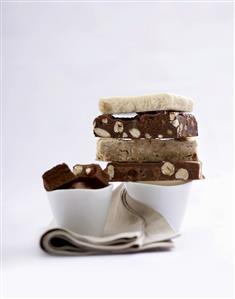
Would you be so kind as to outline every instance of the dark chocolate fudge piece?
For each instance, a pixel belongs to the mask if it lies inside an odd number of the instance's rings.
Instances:
[[[133,117],[115,117],[110,114],[104,114],[99,116],[95,119],[93,123],[94,127],[94,132],[95,136],[105,138],[109,137],[116,138],[149,138],[147,139],[156,138],[182,138],[198,136],[197,122],[195,118],[192,114],[184,112],[166,111],[159,111],[155,112],[151,112],[139,113]]]
[[[153,162],[155,163],[147,162],[141,163],[135,162],[131,163],[127,163],[109,162],[105,170],[109,175],[111,181],[150,181],[173,180],[185,180],[183,181],[202,179],[203,177],[201,173],[201,161],[187,161],[177,162],[164,161],[160,162]]]
[[[73,167],[73,172],[76,177],[77,181],[89,183],[89,185],[93,188],[101,188],[109,185],[109,175],[97,164],[88,164],[86,165],[78,164]]]
[[[70,169],[65,163],[61,164],[60,164],[52,168],[43,174],[43,176],[42,176],[45,189],[48,191],[50,191],[62,188],[76,179],[76,177]]]

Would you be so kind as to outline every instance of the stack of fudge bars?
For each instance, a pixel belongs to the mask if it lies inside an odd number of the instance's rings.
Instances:
[[[193,109],[193,101],[189,98],[166,93],[162,94],[158,94],[135,97],[119,97],[101,98],[99,104],[100,111],[104,114],[97,117],[94,121],[94,133],[96,137],[100,137],[97,143],[97,159],[101,161],[108,161],[105,171],[107,172],[111,181],[151,181],[182,180],[184,181],[195,180],[203,178],[201,170],[201,163],[198,159],[197,152],[197,142],[195,137],[198,136],[197,122],[194,116],[190,113]]]

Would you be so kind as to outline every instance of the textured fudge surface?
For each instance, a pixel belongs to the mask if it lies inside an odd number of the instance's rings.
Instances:
[[[105,171],[103,171],[101,167],[97,164],[89,164],[83,165],[85,164],[76,164],[73,168],[73,172],[79,182],[85,182],[87,186],[89,186],[94,189],[95,188],[101,188],[109,185],[109,177]],[[74,189],[74,184],[70,187]]]
[[[174,161],[188,161],[197,160],[197,141],[193,138],[189,138],[183,141],[179,140],[170,139],[166,140],[158,139],[126,139],[104,138],[100,138],[97,143],[97,159],[105,161],[126,162],[136,161],[143,162],[147,162]]]
[[[195,118],[192,114],[181,112],[160,111],[158,112],[140,113],[133,117],[128,118],[120,117],[115,117],[110,114],[104,114],[99,116],[95,119],[93,123],[94,127],[94,132],[95,136],[99,137],[126,138],[182,138],[194,136],[198,136],[197,122]]]
[[[167,110],[180,111],[191,112],[193,109],[193,100],[189,98],[182,96],[172,94],[168,93],[158,93],[160,94],[155,94],[140,96],[125,96],[105,97],[101,98],[99,102],[99,108],[102,113],[114,114],[115,113],[143,112],[150,111]]]
[[[43,174],[43,176],[42,176],[45,189],[48,191],[50,191],[62,188],[66,185],[73,182],[76,178],[75,176],[68,166],[64,163],[62,164],[60,164],[52,168]]]
[[[173,162],[167,161],[158,162],[152,163],[151,162],[139,163],[131,162],[133,163],[127,163],[109,162],[105,170],[109,175],[111,181],[145,181],[178,180],[185,180],[183,181],[200,179],[202,178],[201,171],[201,162],[197,161]]]

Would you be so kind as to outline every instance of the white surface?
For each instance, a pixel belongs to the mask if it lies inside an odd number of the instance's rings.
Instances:
[[[80,4],[76,3],[3,3],[3,95],[4,99],[3,108],[3,159],[3,185],[4,294],[8,296],[108,296],[113,295],[128,296],[174,296],[178,297],[199,296],[224,296],[232,294],[232,242],[231,238],[232,212],[232,193],[231,184],[233,146],[232,141],[232,3],[177,3],[173,4],[141,3]],[[65,161],[71,165],[91,162],[95,156],[95,139],[92,133],[92,120],[98,113],[98,100],[101,96],[124,95],[138,95],[166,91],[195,98],[195,114],[199,123],[199,141],[200,155],[206,180],[206,191],[194,184],[182,236],[175,241],[176,247],[172,252],[77,258],[61,258],[44,255],[39,249],[38,242],[40,234],[51,219],[50,209],[42,186],[41,173],[56,164]]]
[[[179,185],[173,186],[159,186],[154,184],[150,185],[150,184],[139,183],[127,182],[125,184],[127,191],[130,196],[136,200],[145,204],[160,213],[167,220],[170,225],[176,232],[180,232],[181,224],[182,224],[186,209],[192,184],[193,182],[184,183]],[[204,181],[200,181],[200,183],[204,184]]]
[[[42,208],[40,203],[34,204],[29,202],[27,209],[29,216],[25,215],[26,206],[20,206],[11,214],[16,220],[11,225],[11,231],[15,231],[14,235],[8,235],[8,244],[7,254],[5,258],[4,285],[5,294],[11,296],[76,296],[100,296],[109,297],[113,295],[122,296],[178,296],[183,297],[198,296],[202,297],[207,296],[217,297],[228,296],[232,294],[233,276],[231,231],[232,219],[231,203],[233,199],[231,195],[231,181],[207,180],[206,192],[194,183],[181,237],[174,240],[176,248],[172,252],[146,253],[117,256],[67,257],[51,257],[41,252],[38,246],[38,239],[43,227],[51,217],[48,212],[49,208],[47,204]],[[32,211],[35,211],[35,205],[39,213],[32,215]],[[221,210],[221,201],[226,204]],[[25,228],[25,235],[21,234]],[[47,201],[42,198],[43,204]],[[36,197],[39,202],[40,197]]]
[[[109,186],[97,190],[89,189],[79,189],[57,190],[47,192],[47,196],[50,204],[52,213],[57,224],[62,227],[69,229],[80,234],[88,235],[93,236],[100,236],[103,232],[107,214],[108,209],[111,201],[113,185],[111,183]]]

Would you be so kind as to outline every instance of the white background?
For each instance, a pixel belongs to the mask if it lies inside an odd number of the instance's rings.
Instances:
[[[232,211],[232,195],[231,186],[233,145],[232,140],[232,63],[233,59],[232,26],[232,3],[35,3],[10,3],[3,4],[3,184],[4,296],[144,296],[173,296],[177,297],[200,296],[232,296],[232,243],[231,239]],[[77,163],[91,163],[95,157],[95,139],[92,132],[92,121],[99,113],[97,104],[99,97],[113,95],[138,95],[166,91],[195,98],[195,114],[199,123],[199,153],[206,178],[205,182],[195,182],[181,237],[175,241],[176,249],[171,252],[113,256],[62,258],[48,256],[39,250],[38,241],[41,233],[52,217],[43,189],[41,176],[44,171],[61,162],[66,162],[71,166]]]

